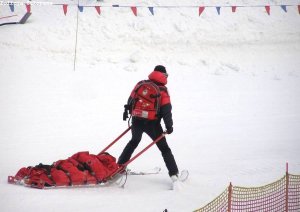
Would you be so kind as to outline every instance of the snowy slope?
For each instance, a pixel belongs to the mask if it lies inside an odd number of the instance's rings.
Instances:
[[[299,174],[300,131],[300,17],[296,6],[288,7],[287,14],[279,7],[271,7],[271,16],[267,15],[263,7],[242,7],[233,15],[230,8],[222,8],[219,16],[214,7],[208,7],[199,18],[197,8],[156,8],[154,17],[147,8],[138,8],[138,17],[134,16],[129,8],[102,7],[100,17],[94,8],[84,8],[84,13],[79,13],[76,67],[74,72],[74,58],[77,14],[76,7],[69,6],[66,17],[61,6],[33,6],[31,17],[25,25],[5,26],[0,27],[0,184],[0,211],[164,211],[191,211],[204,205],[220,194],[231,181],[233,185],[259,186],[279,179],[285,173],[285,163],[289,161],[291,173]],[[41,162],[49,164],[56,160],[66,158],[78,151],[88,150],[92,153],[97,153],[122,132],[128,125],[122,121],[123,105],[136,81],[146,78],[156,64],[166,65],[170,77],[168,85],[173,102],[174,133],[167,137],[180,169],[188,168],[191,176],[179,192],[170,191],[170,180],[157,147],[151,149],[132,164],[131,169],[141,170],[159,166],[163,168],[162,173],[156,176],[130,176],[124,190],[116,187],[52,190],[38,190],[8,185],[6,176],[14,174],[23,166],[35,165]],[[112,1],[104,0],[103,5],[119,4],[152,6],[159,5],[229,5],[233,4],[254,5],[253,1],[184,1]],[[130,137],[128,135],[109,152],[117,158]],[[261,1],[261,4],[299,4],[299,1]],[[12,14],[7,6],[0,6],[0,17]],[[25,7],[15,7],[15,14],[22,17]],[[145,135],[139,149],[151,140]],[[80,2],[94,6],[94,1]]]

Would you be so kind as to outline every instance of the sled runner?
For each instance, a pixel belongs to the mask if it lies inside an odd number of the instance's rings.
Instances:
[[[120,187],[125,185],[127,178],[127,174],[143,174],[142,172],[136,172],[130,171],[127,173],[126,168],[129,164],[137,158],[165,136],[167,132],[163,132],[160,136],[139,152],[124,164],[120,165],[116,163],[116,159],[106,151],[124,136],[131,128],[130,125],[127,129],[97,155],[91,154],[87,151],[83,152],[79,152],[66,159],[57,161],[50,165],[41,164],[34,166],[24,167],[19,170],[15,176],[8,176],[8,183],[13,184],[42,189],[47,188],[70,187],[83,187],[96,186],[109,185],[116,182]],[[155,172],[159,173],[160,169]]]
[[[19,20],[21,21],[15,22],[11,22],[1,23],[0,26],[6,25],[19,24],[25,24],[28,18],[29,18],[31,14],[32,13],[28,12]],[[12,17],[11,15],[10,17]]]

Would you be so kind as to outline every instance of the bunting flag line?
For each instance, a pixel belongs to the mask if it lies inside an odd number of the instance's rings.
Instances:
[[[116,5],[90,5],[68,4],[57,4],[50,2],[34,2],[34,0],[26,2],[27,3],[13,2],[6,2],[2,0],[0,0],[0,6],[3,5],[8,5],[10,9],[11,13],[15,11],[15,5],[25,5],[26,9],[27,12],[31,12],[32,8],[31,9],[31,5],[35,5],[44,6],[42,5],[62,6],[63,8],[64,15],[66,15],[68,10],[68,6],[76,6],[80,12],[83,12],[85,6],[86,7],[94,7],[99,15],[101,14],[101,7],[125,8],[130,8],[134,16],[138,16],[137,12],[138,8],[148,8],[152,16],[154,16],[154,8],[198,8],[198,15],[201,16],[206,8],[212,8],[212,7],[216,8],[218,16],[219,15],[221,14],[221,8],[226,8],[230,7],[233,14],[234,13],[235,13],[238,7],[243,8],[251,8],[264,7],[266,12],[270,17],[271,13],[271,7],[279,7],[286,13],[288,12],[287,7],[291,7],[293,6],[298,8],[298,12],[300,16],[300,5],[298,4],[274,5],[238,5],[234,6],[224,5],[214,6],[210,5],[196,6],[192,5],[172,6],[173,5],[165,6],[131,6],[115,4]]]

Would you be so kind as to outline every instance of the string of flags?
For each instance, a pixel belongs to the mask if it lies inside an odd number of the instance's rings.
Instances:
[[[221,13],[221,8],[225,7],[231,7],[231,9],[232,13],[233,13],[237,12],[237,8],[254,7],[264,7],[267,14],[270,15],[271,13],[271,7],[281,7],[282,10],[287,13],[288,12],[287,7],[297,6],[298,8],[298,12],[300,15],[300,5],[262,5],[242,6],[243,5],[237,6],[208,6],[210,5],[202,6],[154,6],[156,7],[150,6],[131,6],[113,5],[109,6],[105,5],[101,6],[97,5],[92,6],[90,5],[66,4],[50,4],[53,5],[58,6],[62,6],[63,11],[64,15],[67,15],[69,5],[70,6],[77,6],[79,11],[83,12],[84,8],[87,7],[94,7],[96,11],[100,16],[101,12],[101,8],[106,7],[121,7],[130,8],[135,17],[136,16],[138,15],[138,8],[148,8],[148,9],[153,16],[155,15],[154,10],[154,8],[184,8],[182,7],[189,8],[198,8],[198,13],[199,17],[204,12],[205,8],[214,7],[215,7],[218,15],[222,14]],[[33,2],[26,2],[28,3],[24,3],[26,8],[26,12],[31,12],[31,5],[35,4]],[[11,12],[14,12],[14,8],[15,4],[14,2],[9,2],[7,3],[10,8]]]

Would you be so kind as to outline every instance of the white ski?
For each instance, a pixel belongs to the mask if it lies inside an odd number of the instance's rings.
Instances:
[[[155,168],[144,171],[135,171],[128,169],[126,171],[128,175],[148,175],[159,174],[161,170],[161,168],[159,167],[155,167]]]
[[[179,181],[183,182],[187,180],[189,175],[189,174],[188,170],[182,170],[179,176],[178,177]]]
[[[171,177],[172,182],[171,189],[171,190],[175,190],[177,191],[181,190],[184,185],[184,182],[188,179],[189,173],[187,170],[182,170],[179,175],[177,179],[177,177]]]

